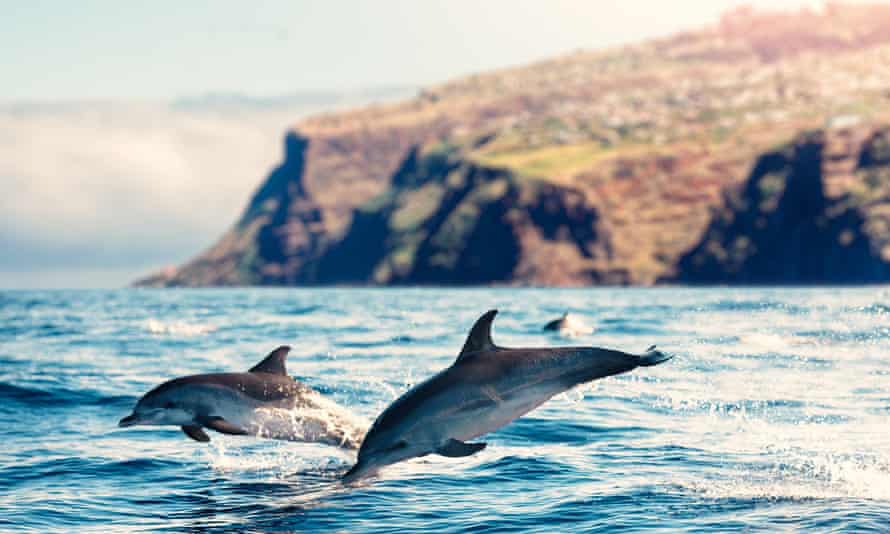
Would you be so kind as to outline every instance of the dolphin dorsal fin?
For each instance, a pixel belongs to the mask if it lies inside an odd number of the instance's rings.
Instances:
[[[491,337],[491,327],[493,320],[497,313],[497,309],[492,309],[481,316],[472,327],[464,345],[455,363],[462,361],[468,355],[477,352],[496,348]]]
[[[290,346],[280,346],[269,354],[266,358],[249,370],[250,373],[263,373],[283,375],[287,375],[285,360],[287,355],[290,350]]]

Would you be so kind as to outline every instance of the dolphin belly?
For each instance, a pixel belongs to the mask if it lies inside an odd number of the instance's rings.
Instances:
[[[476,388],[470,393],[464,393],[462,401],[454,405],[452,399],[441,399],[437,404],[445,407],[419,422],[416,426],[423,434],[413,439],[422,439],[435,447],[451,438],[463,441],[469,440],[492,432],[533,410],[557,394],[568,389],[560,380],[549,380],[528,386],[515,386],[505,385]],[[452,405],[445,405],[450,400]]]
[[[233,389],[213,385],[215,386],[194,386],[189,393],[199,400],[200,405],[205,406],[202,415],[216,417],[220,417],[237,426],[246,429],[250,426],[253,420],[255,410],[260,407],[262,403]]]

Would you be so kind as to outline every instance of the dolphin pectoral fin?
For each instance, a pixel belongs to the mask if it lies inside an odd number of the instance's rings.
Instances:
[[[487,443],[467,443],[451,438],[445,444],[436,450],[436,453],[448,457],[464,457],[469,456],[484,449],[487,445]]]
[[[200,425],[185,425],[180,428],[189,437],[194,440],[200,442],[209,442],[210,438],[203,430]]]
[[[244,429],[218,416],[199,417],[197,421],[206,427],[224,434],[235,435],[245,435],[249,433]]]

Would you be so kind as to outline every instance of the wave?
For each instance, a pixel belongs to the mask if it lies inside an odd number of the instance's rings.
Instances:
[[[286,480],[298,474],[302,477],[317,478],[327,480],[336,480],[354,462],[354,453],[321,444],[267,441],[253,444],[248,448],[233,446],[228,439],[214,439],[203,454],[204,461],[215,471],[221,473],[248,473],[261,474],[272,480]]]
[[[765,468],[754,466],[733,469],[713,477],[709,476],[683,482],[682,487],[711,499],[726,499],[731,498],[798,501],[805,500],[844,499],[853,498],[885,501],[890,499],[890,465],[875,459],[859,458],[846,454],[823,453],[819,455],[788,458]]]
[[[179,468],[184,464],[181,460],[157,458],[146,458],[121,460],[96,457],[83,456],[79,457],[52,457],[45,459],[32,459],[28,462],[9,465],[2,470],[3,480],[14,486],[36,480],[45,480],[52,477],[68,479],[72,477],[86,478],[118,477],[125,475],[141,477],[140,473],[155,471],[161,471],[171,468]]]
[[[653,432],[649,429],[637,426],[598,426],[592,423],[587,424],[559,419],[547,419],[530,416],[525,416],[515,421],[497,433],[500,439],[505,439],[508,443],[521,444],[531,443],[536,446],[550,444],[585,444],[596,441],[621,438],[635,438]]]
[[[873,304],[865,306],[860,307],[846,308],[845,312],[857,312],[880,316],[890,314],[890,305],[879,303],[873,303]]]
[[[276,310],[276,313],[284,315],[307,315],[322,309],[322,305],[309,305],[307,306],[289,306],[281,307]]]
[[[168,321],[166,322],[154,319],[149,319],[143,323],[145,328],[150,334],[163,335],[190,336],[197,336],[206,334],[215,331],[216,327],[206,324],[199,324],[187,323],[183,321]]]
[[[17,337],[23,337],[25,336],[37,338],[45,338],[74,336],[81,333],[79,330],[63,325],[52,323],[42,323],[34,325],[15,325],[7,324],[0,327],[0,336]]]
[[[6,400],[22,404],[26,403],[31,406],[37,405],[44,406],[69,406],[73,404],[82,405],[128,405],[135,401],[135,397],[123,395],[106,395],[90,390],[75,390],[63,388],[44,389],[29,387],[25,387],[7,383],[0,383],[0,406],[4,405]]]
[[[810,309],[808,308],[782,301],[753,299],[754,300],[735,300],[723,299],[703,306],[697,311],[748,311],[752,312],[777,310],[792,315],[805,313]]]

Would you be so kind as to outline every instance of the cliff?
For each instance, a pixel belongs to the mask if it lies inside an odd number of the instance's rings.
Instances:
[[[218,243],[192,261],[139,282],[144,285],[351,284],[533,284],[537,285],[650,284],[658,282],[801,283],[828,281],[886,281],[886,163],[880,148],[890,112],[890,6],[831,5],[823,11],[776,14],[738,9],[713,27],[615,49],[579,52],[528,66],[472,76],[427,89],[409,101],[311,117],[286,135],[284,160],[260,187],[238,222]],[[806,260],[820,251],[832,259],[815,269]],[[768,267],[771,258],[790,264],[780,269]],[[796,239],[802,243],[796,250],[784,245]]]
[[[760,156],[744,186],[727,193],[723,205],[714,210],[714,215],[700,243],[679,260],[675,278],[682,282],[702,283],[754,284],[871,283],[890,281],[890,127],[807,132],[793,142]]]

